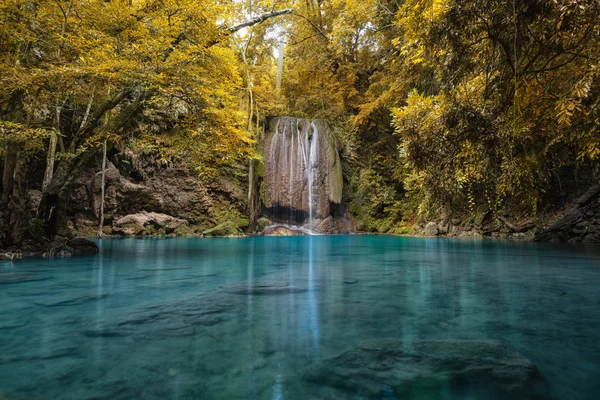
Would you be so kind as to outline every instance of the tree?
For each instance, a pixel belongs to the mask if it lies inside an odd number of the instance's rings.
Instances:
[[[237,5],[214,1],[200,3],[193,1],[83,1],[75,0],[35,3],[28,0],[2,0],[3,28],[0,38],[2,58],[0,66],[0,119],[23,132],[38,129],[57,134],[60,150],[57,154],[58,164],[43,192],[38,214],[49,236],[66,233],[65,202],[70,184],[77,172],[93,155],[105,140],[111,142],[134,137],[142,144],[156,149],[164,157],[193,158],[198,169],[210,172],[220,164],[251,151],[251,140],[243,124],[243,114],[236,109],[236,91],[241,85],[239,65],[228,41],[228,36],[245,26],[250,26],[290,11],[281,9],[238,24],[224,25],[218,21],[232,22]],[[12,129],[6,133],[5,152],[12,155]],[[187,147],[187,155],[171,150],[164,144]],[[157,128],[163,136],[155,141]],[[7,156],[4,163],[10,163],[12,158]]]

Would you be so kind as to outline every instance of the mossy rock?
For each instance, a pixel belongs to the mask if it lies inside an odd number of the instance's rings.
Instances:
[[[145,232],[145,228],[144,227],[137,224],[131,223],[121,226],[117,231],[124,235],[129,236],[135,236],[140,235]]]
[[[234,222],[230,221],[226,221],[210,229],[203,232],[204,236],[208,237],[212,237],[217,236],[215,237],[234,236],[240,236],[242,233],[238,226]]]
[[[195,234],[195,232],[194,228],[186,225],[180,225],[174,229],[174,234],[178,236],[190,236]]]
[[[261,232],[268,226],[272,224],[272,221],[267,218],[263,217],[260,217],[256,222],[256,230],[257,232]]]
[[[384,221],[379,225],[378,230],[379,233],[387,233],[390,229],[390,224],[388,221]]]
[[[244,217],[240,217],[237,222],[238,227],[241,228],[248,228],[249,226],[249,219]]]

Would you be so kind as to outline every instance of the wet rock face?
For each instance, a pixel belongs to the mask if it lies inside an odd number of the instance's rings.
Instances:
[[[366,398],[400,398],[404,399],[443,398],[450,394],[452,398],[472,398],[524,400],[540,400],[549,398],[544,381],[536,367],[531,362],[500,342],[492,341],[467,341],[455,340],[433,341],[404,341],[396,339],[377,339],[363,342],[360,346],[307,368],[303,374],[303,379],[314,384],[332,387],[353,393],[360,393]]]
[[[302,222],[309,218],[325,218],[331,214],[331,204],[340,204],[342,200],[342,169],[335,139],[325,120],[312,120],[283,117],[272,120],[265,138],[264,156],[265,170],[264,176],[265,188],[264,205],[266,213],[273,219],[283,222]]]
[[[159,161],[156,156],[139,154],[125,148],[116,153],[112,152],[106,165],[104,210],[106,234],[138,235],[145,232],[138,227],[149,226],[134,221],[129,224],[119,224],[117,231],[112,232],[111,228],[121,218],[146,212],[166,215],[176,220],[185,220],[191,225],[204,229],[215,225],[211,212],[221,204],[229,204],[237,209],[241,209],[246,198],[245,186],[241,186],[235,179],[229,177],[206,181],[200,178],[197,173],[181,165],[172,165],[168,167]],[[79,236],[95,236],[98,227],[101,198],[101,157],[96,157],[81,173],[74,181],[69,199],[68,216]]]
[[[265,228],[261,233],[261,235],[268,236],[303,236],[307,234],[302,231],[297,229],[293,229],[289,227],[279,225],[277,226],[270,226]]]
[[[167,233],[171,233],[177,228],[183,225],[188,225],[188,221],[168,215],[160,213],[141,211],[143,212],[127,215],[115,221],[113,229],[114,232],[126,235],[138,235],[144,232],[146,226],[150,226],[156,230],[163,229]]]
[[[49,243],[43,256],[48,258],[61,257],[69,257],[75,255],[96,255],[99,251],[99,246],[94,242],[84,238],[77,238],[69,240],[58,236],[53,242]]]
[[[584,194],[577,199],[571,209],[565,211],[564,215],[551,225],[538,232],[533,240],[544,242],[551,242],[555,243],[562,242],[579,243],[577,242],[590,243],[600,243],[600,183],[593,186]]]

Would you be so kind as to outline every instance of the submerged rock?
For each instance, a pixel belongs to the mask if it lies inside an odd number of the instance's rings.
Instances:
[[[508,399],[539,400],[548,399],[548,392],[543,379],[534,364],[502,343],[494,341],[445,340],[439,341],[406,341],[395,339],[376,339],[363,342],[360,346],[306,368],[302,379],[315,384],[332,387],[354,393],[359,393],[365,398],[380,398],[385,395],[391,398],[411,399],[432,398],[447,398],[448,393],[454,398]]]
[[[77,238],[70,240],[58,236],[55,240],[48,245],[47,250],[42,256],[50,258],[57,257],[69,257],[73,255],[93,255],[99,253],[99,246],[94,242],[84,238]]]
[[[308,292],[308,289],[288,285],[290,284],[286,282],[257,282],[255,283],[241,283],[237,285],[229,286],[223,288],[224,292],[229,294],[246,295],[268,295],[287,294]]]
[[[31,272],[10,272],[8,273],[0,273],[0,284],[10,284],[27,282],[34,281],[45,280],[50,278],[47,276],[41,275]]]
[[[43,302],[36,302],[35,304],[39,306],[48,307],[76,306],[79,305],[107,298],[110,296],[107,294],[86,294],[68,298],[55,301]]]

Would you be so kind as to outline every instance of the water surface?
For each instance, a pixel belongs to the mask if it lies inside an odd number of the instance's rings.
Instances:
[[[99,256],[49,260],[35,259],[0,264],[0,273],[30,272],[49,279],[0,285],[0,398],[61,399],[314,399],[369,398],[365,393],[354,393],[304,381],[305,369],[371,339],[394,338],[405,340],[499,340],[533,362],[546,380],[554,399],[600,399],[600,252],[589,247],[474,240],[459,240],[374,236],[321,236],[317,237],[260,237],[233,239],[170,238],[166,239],[101,239]],[[390,390],[377,398],[399,398]],[[430,397],[413,393],[412,398],[425,400]],[[459,398],[449,393],[444,398]]]

